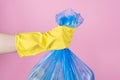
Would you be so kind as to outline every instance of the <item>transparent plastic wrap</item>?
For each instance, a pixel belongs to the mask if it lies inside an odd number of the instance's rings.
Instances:
[[[28,80],[94,80],[94,75],[91,69],[84,63],[72,52],[69,49],[65,48],[67,49],[58,50],[54,50],[49,53],[45,58],[36,65],[35,65],[30,74],[28,78]]]

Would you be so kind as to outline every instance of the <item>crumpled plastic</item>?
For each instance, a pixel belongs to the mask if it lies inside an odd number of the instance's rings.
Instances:
[[[17,51],[20,56],[20,57],[27,56],[33,56],[42,52],[49,50],[57,50],[61,49],[68,48],[72,39],[72,37],[74,30],[75,29],[64,26],[60,26],[56,27],[50,31],[48,32],[43,33],[39,32],[35,32],[21,33],[16,35],[16,47]]]
[[[70,9],[65,9],[67,10],[64,10],[61,12],[57,14],[56,15],[56,21],[58,25],[63,26],[67,26],[72,28],[76,28],[80,26],[83,22],[84,20],[82,16],[81,17],[80,13],[76,13],[74,10]]]
[[[69,49],[65,48],[66,49],[58,50],[54,50],[52,51],[48,54],[47,55],[44,59],[36,64],[33,68],[31,72],[28,77],[28,80],[94,80],[94,75],[91,69],[71,51]]]

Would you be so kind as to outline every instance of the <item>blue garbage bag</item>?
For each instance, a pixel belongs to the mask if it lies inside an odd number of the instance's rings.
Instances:
[[[28,77],[28,80],[94,80],[94,75],[91,69],[81,60],[71,51],[67,48],[60,50],[53,50],[48,54],[47,55],[42,61],[38,62],[38,64],[34,66],[31,72]]]

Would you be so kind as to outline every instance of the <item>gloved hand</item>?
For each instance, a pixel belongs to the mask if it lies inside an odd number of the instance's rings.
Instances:
[[[48,50],[57,50],[61,49],[68,48],[72,39],[73,31],[74,33],[74,28],[72,28],[64,26],[59,26],[57,27],[56,27],[50,31],[48,32],[43,33],[39,32],[35,32],[21,33],[16,35],[16,47],[18,54],[19,52],[20,57],[25,56],[32,56]]]

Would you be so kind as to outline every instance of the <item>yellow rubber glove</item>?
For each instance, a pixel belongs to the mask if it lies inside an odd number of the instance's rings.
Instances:
[[[16,35],[16,47],[18,54],[19,52],[20,57],[25,56],[32,56],[40,53],[41,52],[48,50],[57,50],[61,49],[68,48],[72,39],[72,37],[74,30],[75,29],[63,26],[59,26],[57,27],[56,27],[50,31],[48,32],[43,33],[39,32],[35,32],[21,33]]]

